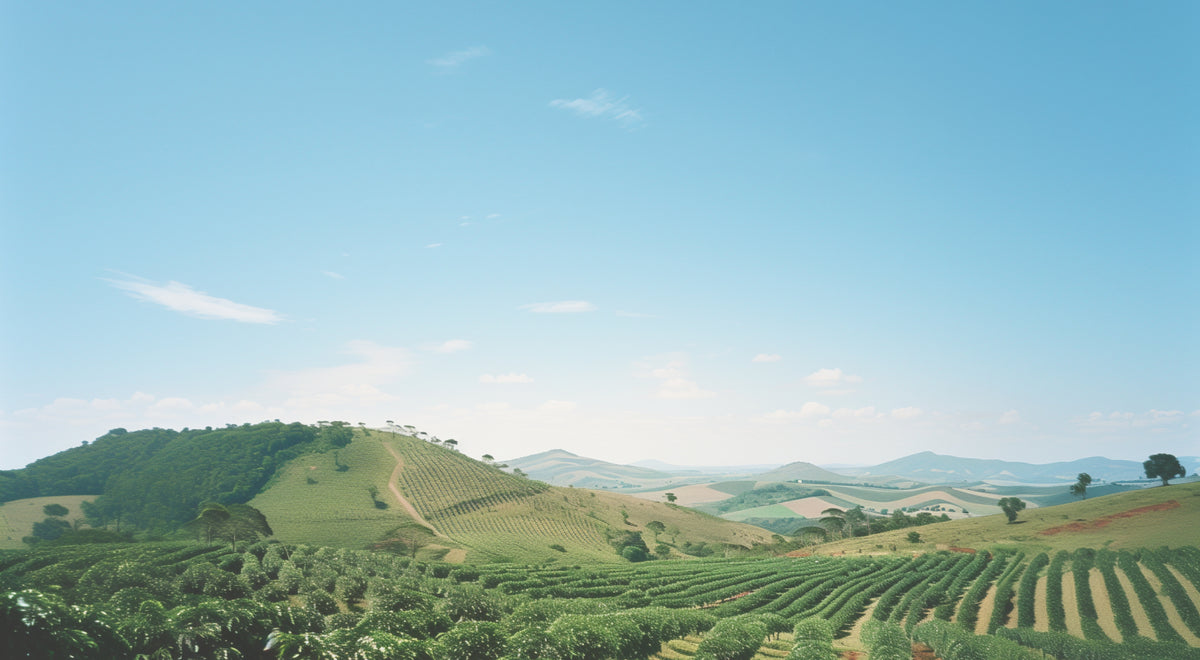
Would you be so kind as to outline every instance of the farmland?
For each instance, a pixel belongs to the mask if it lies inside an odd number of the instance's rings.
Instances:
[[[229,547],[174,543],[70,547],[0,555],[0,589],[27,589],[25,599],[75,616],[91,637],[109,644],[107,657],[122,658],[191,639],[203,652],[186,657],[219,657],[230,648],[246,654],[273,633],[286,649],[333,648],[349,657],[367,643],[394,649],[392,655],[360,657],[435,658],[623,658],[788,657],[817,619],[830,630],[834,650],[880,653],[897,638],[926,645],[946,660],[961,657],[1039,657],[1042,649],[1061,657],[1200,658],[1200,552],[1193,547],[1028,554],[1020,551],[875,556],[676,561],[618,565],[570,566],[487,565],[467,567],[362,551],[260,542],[234,552]],[[749,646],[749,655],[710,656],[712,647]],[[957,655],[964,647],[986,655]]]

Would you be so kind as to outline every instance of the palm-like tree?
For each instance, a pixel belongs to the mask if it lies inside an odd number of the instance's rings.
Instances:
[[[833,533],[845,536],[847,523],[846,512],[837,508],[829,508],[821,512],[822,517],[819,522],[824,527]]]

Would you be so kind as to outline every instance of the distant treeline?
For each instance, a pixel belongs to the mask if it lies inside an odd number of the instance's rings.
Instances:
[[[253,498],[284,463],[306,452],[348,445],[354,432],[347,424],[338,421],[320,428],[299,423],[264,422],[260,424],[176,431],[159,428],[130,432],[118,427],[94,441],[39,460],[22,469],[0,471],[0,502],[32,497],[74,495],[98,495],[94,502],[84,504],[83,511],[93,526],[135,527],[149,531],[169,531],[195,517],[201,503],[241,504]]]
[[[831,496],[827,490],[817,489],[790,483],[774,483],[739,494],[711,505],[712,510],[719,514],[770,505],[808,497],[816,497]]]

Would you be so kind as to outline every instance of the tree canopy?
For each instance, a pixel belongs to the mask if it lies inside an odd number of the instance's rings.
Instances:
[[[1086,499],[1086,489],[1091,484],[1092,480],[1091,476],[1086,473],[1080,473],[1077,478],[1077,482],[1070,487],[1070,491],[1072,495]]]
[[[1143,463],[1144,470],[1147,478],[1160,478],[1164,486],[1169,485],[1169,479],[1186,476],[1186,471],[1177,458],[1173,454],[1159,453],[1150,456],[1148,460]]]
[[[999,500],[997,503],[1007,517],[1009,523],[1015,522],[1018,513],[1026,508],[1026,503],[1020,499],[1015,497],[1006,497]]]

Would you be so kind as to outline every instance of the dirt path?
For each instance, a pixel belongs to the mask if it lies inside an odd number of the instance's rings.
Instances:
[[[1137,628],[1139,635],[1152,639],[1157,639],[1144,608],[1132,606],[1134,604],[1140,602],[1130,580],[1123,570],[1117,567],[1115,573],[1119,581],[1128,601],[1131,605],[1131,613]]]
[[[1089,583],[1092,593],[1092,597],[1097,616],[1099,626],[1110,639],[1118,643],[1122,642],[1123,638],[1115,623],[1115,615],[1101,571],[1097,568],[1092,568],[1089,573]]]
[[[856,621],[845,638],[838,640],[839,643],[852,649],[858,649],[865,650],[866,647],[861,638],[862,628],[871,618],[878,602],[878,597],[871,600],[861,616]]]
[[[1064,620],[1068,633],[1082,639],[1084,637],[1079,612],[1077,594],[1075,588],[1075,577],[1073,572],[1064,570],[1062,585]]]
[[[994,581],[989,587],[980,603],[977,619],[974,631],[975,634],[986,634],[995,606],[996,583]]]
[[[1047,600],[1047,591],[1048,579],[1046,575],[1039,577],[1036,583],[1034,599],[1034,609],[1035,617],[1034,630],[1041,632],[1049,632],[1049,626]]]
[[[417,522],[429,528],[437,537],[448,538],[422,517],[412,504],[404,497],[397,486],[398,480],[404,466],[403,460],[399,454],[391,445],[381,441],[384,447],[396,460],[396,465],[389,478],[388,487],[400,506]]]
[[[1191,631],[1183,620],[1173,602],[1164,594],[1161,581],[1150,569],[1139,563],[1139,567],[1143,574],[1154,590],[1166,614],[1169,623],[1176,630],[1189,646],[1200,646],[1200,639]]]

